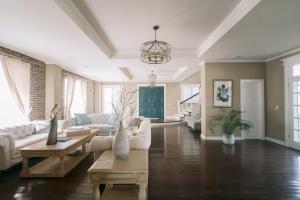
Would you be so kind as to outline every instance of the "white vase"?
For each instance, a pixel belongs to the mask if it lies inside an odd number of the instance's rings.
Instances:
[[[113,151],[115,156],[120,159],[124,159],[128,157],[129,151],[129,143],[128,136],[124,129],[123,125],[122,120],[120,120],[120,124],[116,133],[113,140],[113,146],[112,144]]]
[[[223,143],[226,144],[231,145],[235,143],[235,138],[234,134],[229,135],[227,134],[223,134]]]

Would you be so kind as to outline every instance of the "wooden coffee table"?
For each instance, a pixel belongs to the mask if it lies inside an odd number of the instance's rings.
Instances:
[[[116,159],[112,151],[105,151],[96,161],[88,171],[90,175],[90,179],[93,186],[93,199],[98,200],[100,197],[99,184],[106,184],[110,186],[114,184],[135,184],[139,185],[138,200],[145,200],[147,197],[148,175],[148,150],[131,150],[127,159]]]
[[[41,141],[20,149],[23,160],[23,167],[22,171],[20,175],[22,177],[63,177],[82,161],[85,158],[89,155],[90,151],[85,145],[96,135],[98,130],[93,130],[92,128],[91,133],[79,136],[70,137],[72,138],[65,142],[59,142],[54,145],[46,145],[46,140]],[[33,166],[29,168],[28,163],[28,159],[31,157],[48,157],[46,159]],[[75,155],[67,155],[71,152],[77,150],[81,150]]]

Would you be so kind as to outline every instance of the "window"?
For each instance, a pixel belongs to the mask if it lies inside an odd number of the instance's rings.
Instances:
[[[284,77],[285,85],[285,123],[286,121],[285,128],[285,140],[287,145],[293,148],[300,150],[300,54],[283,59],[284,66],[284,70],[285,78]]]
[[[19,108],[13,95],[10,89],[4,73],[1,61],[0,62],[0,89],[1,93],[0,102],[0,111],[1,109],[0,116],[0,127],[5,127],[14,125],[18,125],[26,123],[29,120],[22,113]]]
[[[299,80],[300,74],[300,66],[299,64],[297,65],[293,65],[293,83],[292,88],[293,86],[292,93],[293,98],[292,96],[293,116],[293,139],[295,142],[299,142],[300,140],[300,78]]]
[[[199,93],[200,89],[200,85],[198,84],[182,84],[181,87],[181,101],[183,101],[198,93]],[[196,96],[186,102],[187,103],[199,103],[199,95],[196,95]]]
[[[70,109],[71,117],[74,117],[74,114],[77,113],[86,113],[87,109],[86,111],[87,105],[86,107],[87,95],[87,81],[80,79],[76,79],[75,82],[73,98]],[[71,84],[72,83],[68,83],[68,79],[66,77],[65,80],[65,86],[67,86],[67,84]],[[65,90],[65,98],[67,94],[66,93],[67,91]],[[66,106],[66,101],[65,103]],[[66,98],[64,99],[66,100]]]
[[[121,85],[102,85],[102,112],[105,113],[113,113],[113,109],[112,104],[113,100],[116,100],[120,94],[121,92]]]

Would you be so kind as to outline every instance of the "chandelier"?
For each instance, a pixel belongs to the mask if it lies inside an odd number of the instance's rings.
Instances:
[[[149,82],[151,87],[155,87],[156,85],[157,76],[155,75],[153,70],[152,70],[150,75],[148,76]]]
[[[150,64],[160,64],[168,62],[171,60],[171,45],[166,42],[156,40],[156,32],[159,28],[159,26],[155,26],[153,27],[155,34],[155,40],[153,41],[148,41],[142,44],[141,47],[141,61]]]

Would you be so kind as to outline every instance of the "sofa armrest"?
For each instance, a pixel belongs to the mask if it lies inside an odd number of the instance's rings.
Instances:
[[[151,142],[151,134],[140,134],[136,135],[132,135],[129,137],[130,143],[130,149],[144,149],[146,150],[150,148]]]
[[[106,150],[112,149],[113,137],[114,136],[97,136],[93,137],[90,143],[90,147],[92,152],[102,152]]]
[[[11,157],[12,159],[15,154],[15,150],[16,152],[14,139],[12,135],[13,134],[7,133],[0,133],[0,170],[4,170],[7,169],[10,165],[10,163]]]

